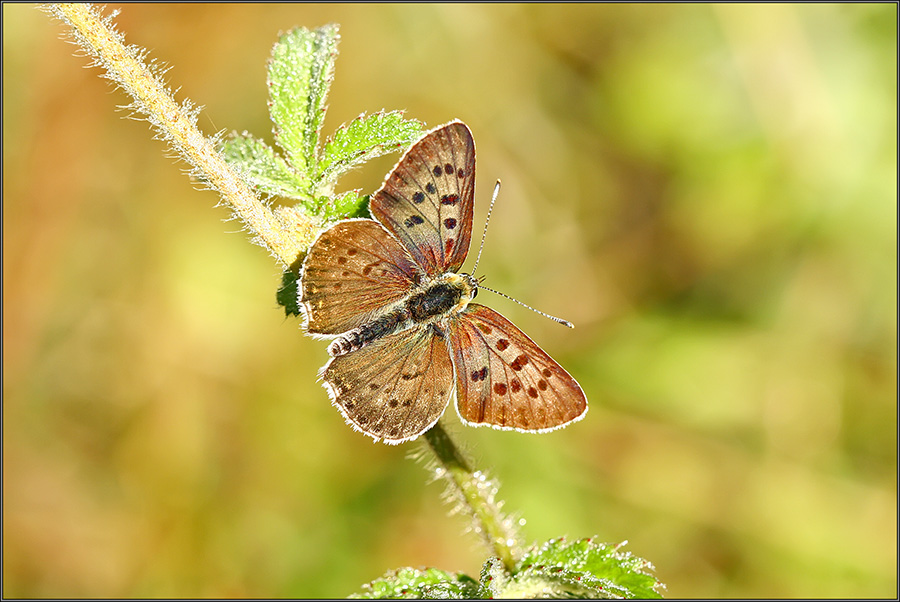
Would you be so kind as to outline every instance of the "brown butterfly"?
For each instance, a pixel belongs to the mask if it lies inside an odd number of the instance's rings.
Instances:
[[[414,439],[438,422],[455,390],[459,415],[466,424],[538,433],[559,428],[585,416],[587,400],[576,380],[516,326],[492,309],[471,302],[478,291],[478,282],[471,275],[457,272],[467,256],[472,230],[476,152],[471,132],[463,122],[454,121],[426,133],[404,155],[369,202],[372,219],[343,220],[318,236],[303,263],[300,296],[309,335],[333,338],[327,350],[332,357],[319,373],[333,402],[350,425],[377,440],[396,444]]]

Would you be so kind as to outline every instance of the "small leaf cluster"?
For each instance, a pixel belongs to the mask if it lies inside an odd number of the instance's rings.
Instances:
[[[327,107],[326,99],[333,77],[339,39],[338,25],[330,24],[311,30],[300,27],[283,34],[273,48],[268,67],[269,110],[277,149],[248,133],[234,133],[220,144],[220,150],[226,161],[243,175],[244,180],[258,192],[270,198],[277,197],[296,202],[293,206],[281,208],[280,215],[290,223],[290,211],[319,219],[323,224],[368,214],[368,196],[357,190],[335,193],[338,179],[352,169],[373,158],[409,147],[423,133],[423,123],[405,118],[400,110],[361,115],[341,126],[320,146],[321,132]],[[288,316],[301,314],[297,299],[299,268],[295,265],[285,271],[276,298]]]
[[[269,109],[278,150],[247,133],[233,134],[221,144],[221,150],[227,162],[239,170],[250,185],[264,195],[294,200],[303,212],[327,222],[367,214],[367,196],[356,190],[335,194],[335,187],[339,178],[350,170],[375,157],[406,148],[422,134],[423,126],[419,121],[404,119],[401,111],[362,114],[339,128],[320,146],[320,140],[326,109],[326,99],[333,76],[339,38],[337,25],[331,24],[312,30],[296,28],[281,36],[274,47],[268,65]]]
[[[478,581],[464,574],[450,573],[431,568],[423,570],[404,568],[391,571],[363,587],[362,591],[350,597],[372,599],[400,598],[421,599],[562,598],[597,599],[639,599],[662,598],[658,591],[664,587],[649,571],[653,568],[650,563],[621,549],[624,544],[614,545],[599,543],[590,538],[570,542],[562,537],[529,549],[509,573],[497,558],[490,558],[485,563]]]

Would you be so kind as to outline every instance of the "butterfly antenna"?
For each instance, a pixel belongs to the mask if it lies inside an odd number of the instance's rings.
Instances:
[[[487,230],[494,204],[498,196],[501,184],[500,180],[498,179],[495,186],[484,227],[481,242],[475,264],[471,273],[474,276],[478,266],[483,249],[485,239]]]
[[[518,300],[503,293],[481,285],[479,279],[479,289],[483,289],[501,296],[518,304],[554,321],[573,329],[575,325],[568,321],[551,315],[536,309]]]

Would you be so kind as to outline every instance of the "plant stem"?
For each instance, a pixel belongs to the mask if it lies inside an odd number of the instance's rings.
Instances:
[[[80,46],[97,59],[97,64],[107,70],[106,76],[117,83],[134,99],[131,108],[146,115],[162,136],[224,200],[270,252],[286,266],[292,265],[311,243],[317,226],[312,219],[297,213],[276,214],[263,204],[238,173],[231,169],[208,138],[203,135],[196,126],[196,113],[190,109],[190,104],[179,105],[163,82],[144,61],[144,53],[134,46],[126,46],[122,35],[113,28],[110,19],[104,19],[93,4],[51,4],[44,7],[70,25]]]
[[[146,116],[164,138],[224,200],[270,252],[286,266],[292,266],[314,239],[317,225],[313,219],[298,212],[272,213],[245,183],[241,176],[233,170],[196,126],[196,116],[188,104],[179,105],[161,80],[144,61],[144,54],[134,46],[126,46],[122,35],[113,29],[110,19],[104,19],[92,4],[51,4],[44,7],[70,25],[77,42],[107,71],[106,76],[120,85],[135,100],[130,107]],[[513,521],[500,511],[502,503],[496,500],[497,484],[481,472],[473,470],[441,425],[437,424],[424,435],[439,463],[438,474],[446,478],[474,521],[474,530],[483,536],[491,549],[509,572],[514,568],[520,540]]]
[[[515,566],[521,542],[513,520],[501,512],[502,502],[496,500],[497,483],[480,471],[474,471],[439,421],[424,436],[439,463],[437,474],[447,480],[452,490],[467,509],[474,523],[474,530],[483,536],[492,552],[500,559],[507,571],[512,572]]]

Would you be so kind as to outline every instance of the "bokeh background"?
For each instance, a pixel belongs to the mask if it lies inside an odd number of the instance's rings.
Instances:
[[[476,463],[500,479],[507,508],[524,516],[529,540],[598,535],[652,561],[672,597],[897,597],[897,5],[137,5],[123,5],[117,23],[127,38],[173,68],[166,75],[179,96],[203,105],[202,130],[246,130],[272,141],[266,107],[265,62],[280,30],[338,22],[343,33],[325,133],[363,112],[400,108],[432,126],[460,117],[471,126],[479,149],[476,224],[482,224],[494,179],[504,180],[479,270],[490,285],[578,325],[572,332],[499,298],[484,299],[522,327],[581,381],[592,405],[585,421],[543,437],[451,426]],[[61,38],[65,27],[30,5],[3,4],[3,596],[344,596],[392,567],[426,566],[477,574],[486,553],[460,516],[450,516],[422,466],[407,457],[416,444],[388,448],[348,429],[315,380],[326,346],[305,336],[274,302],[281,272],[264,250],[252,244],[211,192],[199,190],[143,122],[125,119],[125,98]],[[376,190],[397,155],[375,161],[344,179],[344,189]]]

